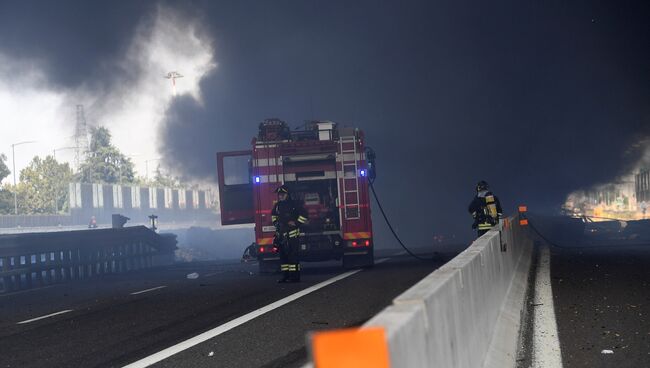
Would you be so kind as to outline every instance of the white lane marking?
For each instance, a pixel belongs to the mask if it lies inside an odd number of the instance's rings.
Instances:
[[[392,255],[393,256],[399,256],[407,254],[407,252],[405,251],[401,251]]]
[[[161,351],[152,355],[125,366],[123,368],[134,368],[147,367],[158,362],[226,332],[273,310],[340,280],[344,279],[352,275],[361,271],[361,269],[357,269],[339,275],[291,295],[226,323]]]
[[[152,291],[168,287],[166,286],[159,286],[157,287],[156,287],[148,289],[135,292],[130,293],[130,295],[136,295]]]
[[[542,247],[538,265],[535,285],[533,339],[533,368],[563,368],[561,352],[554,309],[550,273],[550,252],[548,246]]]
[[[391,258],[384,258],[380,259],[376,261],[375,260],[375,264],[379,264],[389,260]]]
[[[17,324],[24,324],[40,320],[58,315],[74,311],[72,310],[64,310],[62,311],[61,311],[46,315],[27,320],[21,321],[22,322],[17,322]]]

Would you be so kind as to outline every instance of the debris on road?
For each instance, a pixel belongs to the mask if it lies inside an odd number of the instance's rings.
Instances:
[[[208,356],[210,357],[214,356],[214,352],[212,351],[210,352],[209,352]]]
[[[611,350],[609,350],[605,349],[601,351],[601,354],[613,354],[615,353]]]

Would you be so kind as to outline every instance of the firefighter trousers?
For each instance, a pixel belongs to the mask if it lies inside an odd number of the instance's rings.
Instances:
[[[284,238],[284,241],[280,248],[281,270],[283,274],[283,279],[293,281],[300,281],[300,266],[298,257],[299,255],[299,238],[298,240],[299,230],[295,229],[288,232]]]

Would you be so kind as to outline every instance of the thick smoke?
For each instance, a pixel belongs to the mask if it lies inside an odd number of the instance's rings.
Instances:
[[[532,210],[555,210],[571,191],[612,180],[636,166],[646,149],[650,94],[648,4],[644,2],[556,2],[501,2],[422,2],[339,1],[317,2],[280,1],[251,3],[196,1],[186,8],[173,3],[173,12],[180,12],[189,23],[199,22],[197,38],[211,50],[219,67],[199,78],[200,98],[187,93],[172,100],[163,112],[159,148],[166,162],[189,177],[215,180],[215,151],[247,149],[261,119],[278,116],[296,126],[308,119],[326,119],[363,128],[378,156],[379,174],[375,187],[400,234],[410,243],[429,244],[434,234],[454,234],[463,240],[472,235],[466,208],[477,180],[488,180],[510,213],[516,204],[527,203]],[[105,72],[129,48],[143,18],[156,10],[149,2],[96,5],[60,2],[48,6],[42,19],[24,22],[31,5],[0,5],[0,47],[12,49],[18,56],[47,60],[48,76],[62,89],[98,80],[108,86],[115,76]],[[376,229],[384,229],[376,217]]]
[[[155,4],[148,2],[90,2],[81,0],[41,1],[28,0],[17,2],[0,2],[0,49],[13,58],[30,62],[38,61],[43,68],[49,83],[56,88],[63,89],[75,88],[88,83],[108,84],[125,71],[110,65],[124,52],[143,15],[155,11]]]
[[[44,33],[26,32],[22,43],[5,42],[0,47],[0,96],[7,96],[0,105],[0,113],[11,118],[12,123],[25,129],[3,132],[0,145],[4,146],[20,140],[36,140],[40,142],[23,150],[24,162],[36,154],[51,154],[53,148],[74,145],[75,105],[84,105],[88,124],[109,126],[115,142],[136,164],[141,176],[145,176],[146,162],[167,166],[164,160],[158,160],[158,131],[168,106],[174,97],[171,81],[163,78],[170,71],[181,70],[183,78],[178,81],[176,88],[177,94],[202,102],[198,82],[215,68],[211,37],[202,31],[200,16],[161,5],[150,7],[118,7],[109,10],[101,4],[91,6],[65,3],[49,12],[50,6],[46,3],[34,5],[49,16],[43,19],[39,18],[40,10],[35,17],[19,6],[9,8],[1,16],[11,16],[33,26]],[[8,19],[9,26],[21,30],[23,26]],[[50,49],[52,44],[61,44],[60,50]],[[40,114],[40,118],[31,117],[26,111]],[[50,17],[62,25],[57,27]],[[71,156],[73,151],[63,151]]]
[[[477,180],[488,180],[510,213],[518,203],[527,203],[533,211],[556,211],[570,191],[613,179],[637,165],[645,146],[640,144],[647,135],[650,90],[647,47],[650,36],[644,21],[650,13],[647,4],[568,3],[559,1],[548,3],[415,3],[391,6],[374,2],[335,4],[306,4],[250,9],[228,9],[227,18],[247,21],[234,23],[218,12],[212,23],[219,31],[217,40],[220,69],[202,84],[205,102],[203,107],[188,99],[177,99],[166,118],[165,155],[192,176],[215,175],[215,151],[246,149],[260,119],[277,116],[299,126],[303,119],[322,118],[358,126],[367,132],[367,142],[377,150],[380,173],[376,186],[388,211],[405,239],[426,244],[436,232],[468,238],[470,221],[465,211]]]

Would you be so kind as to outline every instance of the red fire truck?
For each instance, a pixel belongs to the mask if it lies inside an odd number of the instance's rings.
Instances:
[[[308,213],[308,224],[301,228],[300,241],[300,260],[308,261],[342,260],[344,267],[372,266],[374,262],[372,229],[369,194],[369,180],[374,179],[374,152],[365,146],[363,131],[354,128],[340,127],[335,123],[326,121],[315,121],[306,124],[303,130],[290,130],[286,122],[276,119],[268,119],[260,123],[258,135],[252,141],[252,150],[217,153],[217,163],[220,197],[222,225],[255,223],[255,235],[260,272],[269,272],[279,269],[279,255],[273,245],[275,230],[271,218],[271,211],[277,198],[274,190],[284,183],[290,189],[292,198],[302,204]]]

